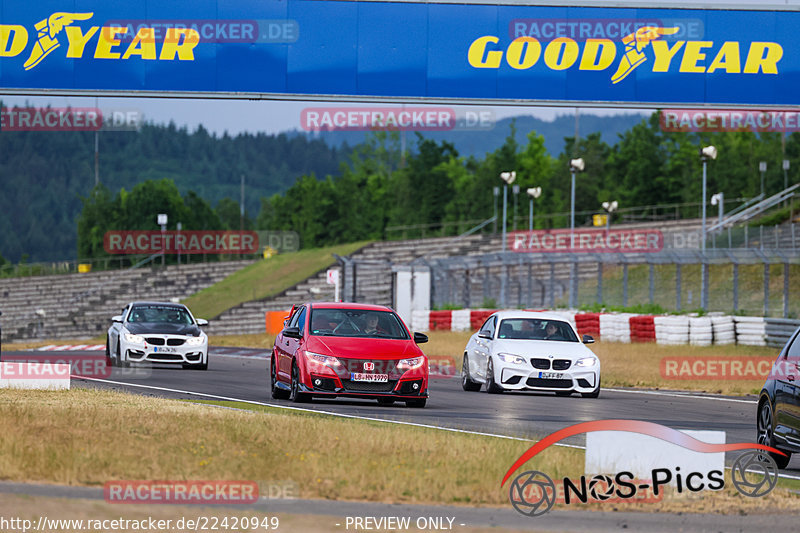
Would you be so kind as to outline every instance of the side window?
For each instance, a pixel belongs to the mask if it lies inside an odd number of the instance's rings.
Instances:
[[[287,327],[293,327],[297,326],[298,319],[300,314],[300,310],[299,309],[294,311],[294,313],[289,320]]]
[[[301,336],[304,334],[305,325],[306,321],[306,317],[307,311],[305,307],[304,306],[298,314],[297,324],[296,324],[299,328]]]
[[[481,333],[485,333],[493,336],[496,321],[496,317],[492,316],[486,320],[480,330]]]
[[[787,352],[787,358],[795,362],[796,363],[800,363],[800,335],[798,335],[793,341]]]

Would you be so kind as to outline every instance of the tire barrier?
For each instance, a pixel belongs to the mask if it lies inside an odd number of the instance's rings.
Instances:
[[[589,335],[593,337],[600,337],[600,313],[579,313],[575,315],[575,322],[579,335]]]
[[[713,334],[711,317],[703,316],[701,317],[689,317],[689,342],[691,345],[702,346],[709,346],[713,344]]]
[[[587,313],[558,310],[547,312],[573,324],[581,335],[587,334],[611,342],[654,342],[664,345],[684,345],[689,344],[699,346],[739,344],[758,346],[783,347],[800,326],[800,320],[792,319],[723,315],[715,313],[703,317],[674,315],[664,316],[640,315],[625,313]],[[463,309],[450,311],[435,311],[421,310],[413,311],[410,327],[414,331],[477,331],[487,318],[497,310]]]
[[[630,326],[630,338],[631,342],[656,342],[656,333],[655,329],[654,316],[650,315],[641,315],[639,316],[631,316],[629,320]]]
[[[654,319],[654,324],[657,344],[670,345],[681,345],[689,343],[689,317],[683,316],[656,316]]]

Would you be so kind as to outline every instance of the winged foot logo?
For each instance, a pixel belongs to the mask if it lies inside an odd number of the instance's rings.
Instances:
[[[162,38],[158,40],[156,32],[153,27],[141,27],[133,35],[128,34],[129,28],[121,26],[102,26],[96,25],[85,28],[78,23],[92,20],[93,12],[80,13],[54,12],[48,17],[34,24],[36,38],[29,55],[22,68],[27,71],[32,70],[54,51],[65,44],[67,49],[65,55],[67,59],[78,59],[90,56],[96,59],[124,60],[135,58],[146,60],[171,61],[194,61],[194,47],[200,42],[200,36],[196,29],[175,27],[167,29]],[[17,57],[26,50],[30,41],[28,29],[24,26],[15,24],[0,24],[0,57]]]

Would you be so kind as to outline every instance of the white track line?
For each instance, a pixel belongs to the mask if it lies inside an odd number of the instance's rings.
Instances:
[[[79,379],[154,390],[205,397],[214,399],[237,402],[314,414],[323,414],[335,417],[372,421],[447,431],[451,432],[498,438],[527,442],[537,442],[533,440],[503,435],[465,430],[441,426],[379,418],[345,414],[327,411],[287,406],[223,396],[154,386],[113,381],[97,378],[77,377],[74,379]],[[556,443],[557,446],[579,449],[585,449],[584,446]]]
[[[208,394],[154,386],[119,382],[97,378],[75,377],[75,379],[80,379],[141,388],[205,397],[228,401],[234,401],[242,403],[316,414],[324,414],[335,417],[372,421],[431,429],[511,440],[526,442],[538,442],[533,440],[503,435],[472,431],[433,425],[354,415],[280,405]],[[585,446],[572,445],[563,443],[553,443],[554,446],[585,450]],[[800,476],[779,473],[777,477],[787,479],[800,480]],[[217,406],[210,404],[200,404],[205,406],[220,407],[225,407],[229,409],[242,410],[225,406]],[[725,469],[731,469],[727,465]],[[602,389],[606,390],[616,390],[614,389]]]
[[[672,392],[654,391],[606,388],[604,386],[603,391],[637,394],[654,395],[681,398],[721,401],[725,401],[737,403],[744,403],[753,404],[757,403],[757,400],[748,400],[706,395],[701,395],[689,393]]]

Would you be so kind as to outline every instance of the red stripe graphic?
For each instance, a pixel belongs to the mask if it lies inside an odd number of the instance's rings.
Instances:
[[[769,446],[753,443],[717,444],[706,443],[698,440],[677,430],[656,423],[641,421],[612,419],[580,423],[560,430],[549,435],[529,448],[509,469],[501,482],[501,487],[520,466],[550,446],[566,438],[579,434],[597,431],[624,431],[648,435],[683,447],[690,450],[703,453],[714,453],[750,449],[758,449],[784,455],[781,451]]]

